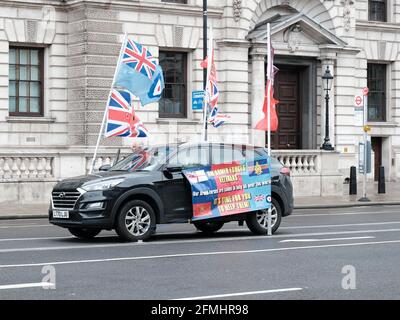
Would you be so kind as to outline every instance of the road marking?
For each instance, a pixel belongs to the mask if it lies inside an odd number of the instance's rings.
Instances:
[[[244,296],[251,295],[255,295],[273,293],[278,293],[296,291],[300,291],[304,289],[300,288],[287,288],[285,289],[275,289],[271,290],[255,291],[249,292],[233,293],[214,295],[205,296],[193,297],[186,298],[172,299],[174,300],[178,300],[182,301],[189,300],[198,300],[213,299],[229,297]]]
[[[343,238],[339,238],[321,239],[294,239],[284,240],[280,241],[280,243],[299,242],[299,243],[304,242],[315,242],[334,241],[353,240],[369,239],[373,239],[376,237],[371,236],[367,236],[365,237],[357,237]]]
[[[46,287],[50,287],[50,288],[54,286],[54,284],[49,282],[41,282],[39,283],[28,283],[18,284],[4,285],[0,285],[0,290],[18,289],[25,288],[31,288],[40,287],[44,288]]]
[[[394,221],[390,222],[369,223],[349,224],[344,224],[322,225],[301,226],[281,227],[278,230],[303,229],[331,228],[340,227],[366,226],[390,225],[393,224],[400,224],[400,221]],[[25,241],[50,240],[66,240],[77,239],[72,236],[59,237],[53,236],[55,237],[47,237],[25,238],[7,238],[1,239],[0,237],[0,242]],[[164,232],[158,232],[154,235],[169,236],[186,234],[189,235],[199,235],[202,233],[192,230],[183,231],[171,232],[168,231]],[[240,228],[239,227],[234,229],[222,229],[219,234],[222,232],[250,232],[246,227]],[[96,240],[102,239],[117,238],[116,234],[107,236],[96,237]],[[299,236],[303,236],[300,233]]]
[[[289,238],[307,236],[319,236],[332,235],[351,234],[374,233],[395,232],[399,232],[400,229],[379,229],[375,230],[366,230],[344,231],[335,232],[315,233],[294,234],[282,235],[275,235],[271,237],[261,236],[231,237],[221,238],[223,237],[218,237],[203,239],[184,240],[158,241],[154,241],[154,237],[152,242],[144,242],[139,246],[157,246],[161,245],[178,244],[206,243],[213,242],[237,241],[250,240],[248,241],[267,240],[271,240],[283,238]],[[26,252],[39,251],[69,250],[78,249],[91,249],[100,248],[123,247],[137,247],[138,243],[114,243],[112,244],[95,244],[68,246],[33,247],[31,248],[16,248],[0,249],[0,253]],[[111,237],[103,237],[107,239]]]
[[[297,214],[295,213],[289,216],[288,218],[302,217],[306,217],[325,216],[331,216],[350,215],[370,215],[389,214],[399,214],[400,212],[400,211],[391,211],[371,212],[367,212],[363,211],[365,212],[356,212],[336,213],[317,213],[301,214]]]
[[[0,229],[4,229],[19,228],[28,228],[45,227],[54,227],[54,225],[49,224],[45,225],[29,224],[27,225],[10,225],[0,226]]]
[[[302,226],[281,227],[278,229],[302,229],[321,228],[328,228],[354,226],[368,226],[377,225],[375,226],[381,225],[400,224],[400,221],[391,221],[389,222],[380,222],[364,223],[344,224],[340,224],[322,225]]]
[[[165,255],[143,256],[113,258],[82,260],[60,261],[47,262],[23,264],[0,265],[0,269],[24,267],[35,267],[49,265],[67,265],[78,264],[112,262],[135,261],[139,261],[161,259],[176,258],[189,257],[212,256],[228,255],[249,254],[264,253],[286,251],[292,251],[308,249],[313,249],[328,248],[341,247],[364,246],[368,246],[386,244],[395,244],[400,243],[400,240],[393,240],[389,241],[367,242],[352,243],[338,244],[320,245],[306,246],[292,247],[276,248],[251,250],[230,251],[208,252],[186,253]]]

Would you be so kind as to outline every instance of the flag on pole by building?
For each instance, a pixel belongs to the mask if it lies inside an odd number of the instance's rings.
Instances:
[[[267,65],[267,80],[264,98],[264,101],[262,109],[258,109],[260,112],[258,117],[259,121],[255,125],[254,129],[259,130],[268,131],[268,102],[270,102],[270,124],[271,126],[270,131],[275,132],[278,128],[279,122],[277,114],[276,107],[279,101],[274,98],[274,79],[276,74],[279,70],[274,64],[274,49],[271,44],[270,57],[270,64]]]
[[[105,131],[105,137],[113,137],[117,136],[121,137],[144,138],[149,135],[147,130],[135,113],[132,104],[133,96],[129,91],[112,89],[112,91],[107,106],[107,121]]]
[[[214,127],[218,127],[225,123],[225,122],[229,120],[230,116],[222,114],[219,114],[218,103],[219,96],[219,92],[217,84],[217,74],[215,62],[215,51],[213,45],[213,32],[211,27],[210,30],[210,44],[207,58],[201,63],[201,68],[207,68],[207,81],[205,98],[206,105],[209,105],[211,109],[210,114],[208,118],[208,122],[212,124]]]
[[[162,69],[154,57],[146,47],[126,37],[125,42],[123,45],[123,54],[117,67],[117,72],[114,86],[122,87],[130,92],[139,98],[143,106],[155,102],[159,101],[165,86]]]

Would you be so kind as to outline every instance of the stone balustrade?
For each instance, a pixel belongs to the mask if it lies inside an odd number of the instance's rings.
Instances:
[[[54,157],[50,156],[46,156],[40,157],[28,155],[23,155],[1,156],[0,154],[0,181],[15,181],[27,179],[35,179],[54,178]]]
[[[320,173],[320,167],[318,167],[320,152],[313,150],[300,150],[292,151],[288,150],[286,151],[273,151],[273,155],[286,167],[290,169],[292,175],[299,175],[316,174]]]

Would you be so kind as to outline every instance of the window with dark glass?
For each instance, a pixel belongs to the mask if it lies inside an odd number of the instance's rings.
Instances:
[[[161,2],[167,2],[174,3],[187,4],[187,0],[161,0]]]
[[[12,116],[43,116],[43,95],[42,91],[43,81],[43,50],[39,48],[29,48],[11,47],[9,51],[9,114]]]
[[[369,63],[368,65],[367,78],[369,91],[368,100],[368,121],[386,121],[386,75],[387,65],[383,64],[375,64]]]
[[[386,22],[387,20],[387,7],[386,0],[369,0],[369,20],[372,21],[379,21]]]
[[[187,102],[186,104],[187,96],[187,79],[186,75],[187,71],[187,54],[183,52],[160,51],[159,61],[164,73],[165,87],[160,103],[160,108],[159,115],[163,118],[184,118],[187,114]]]

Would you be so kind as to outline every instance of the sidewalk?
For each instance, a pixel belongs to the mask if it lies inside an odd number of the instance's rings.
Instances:
[[[349,185],[344,185],[344,196],[320,197],[299,197],[295,198],[295,209],[335,208],[342,207],[368,206],[375,205],[400,205],[400,183],[389,182],[391,183],[386,183],[386,194],[380,195],[377,192],[378,188],[377,183],[369,183],[367,189],[367,195],[371,202],[359,202],[358,199],[362,197],[362,184],[358,184],[358,196],[349,196]],[[47,218],[48,204],[39,204],[15,205],[11,203],[0,204],[0,220],[7,219]]]

